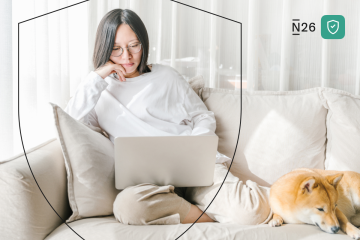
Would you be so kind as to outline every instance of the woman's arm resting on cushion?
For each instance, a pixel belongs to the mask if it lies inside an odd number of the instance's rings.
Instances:
[[[216,125],[216,120],[213,112],[209,111],[202,100],[200,98],[194,91],[188,83],[184,79],[184,85],[185,91],[184,98],[184,102],[183,104],[186,111],[191,119],[186,119],[186,124],[191,125],[193,129],[191,135],[215,135]]]
[[[207,112],[203,112],[200,114],[193,117],[191,121],[193,121],[193,129],[191,135],[215,135],[216,123],[214,115],[214,113],[209,111]]]
[[[101,94],[106,88],[108,84],[104,79],[92,70],[80,84],[77,89],[74,95],[69,101],[65,109],[65,113],[66,112],[75,119],[81,122],[89,124],[94,126],[99,127],[96,114],[94,108]]]

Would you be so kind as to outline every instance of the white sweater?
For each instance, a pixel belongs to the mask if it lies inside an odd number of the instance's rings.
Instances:
[[[65,111],[75,119],[104,129],[109,135],[111,141],[114,142],[114,138],[120,136],[132,136],[161,135],[165,136],[180,135],[215,135],[216,124],[214,113],[208,110],[203,102],[190,86],[188,82],[173,68],[169,66],[158,64],[152,64],[152,70],[137,77],[131,78],[126,78],[125,82],[119,81],[117,75],[112,74],[104,79],[92,70],[80,84],[75,93],[66,106]],[[223,155],[218,153],[216,162],[222,162],[231,160]]]

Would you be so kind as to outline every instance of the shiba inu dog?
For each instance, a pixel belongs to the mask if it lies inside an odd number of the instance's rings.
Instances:
[[[280,226],[284,223],[304,223],[316,225],[322,230],[329,233],[336,233],[340,229],[354,239],[360,239],[360,230],[356,227],[360,226],[360,174],[352,171],[339,171],[301,168],[302,169],[296,169],[280,178],[271,186],[270,195],[270,204],[273,211],[273,218],[269,223],[270,226]]]

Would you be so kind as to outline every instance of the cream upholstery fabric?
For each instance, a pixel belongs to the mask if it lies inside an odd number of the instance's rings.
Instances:
[[[61,218],[65,220],[71,213],[67,197],[66,184],[66,173],[60,145],[56,139],[52,139],[44,143],[27,151],[27,157],[29,166],[24,154],[16,156],[6,162],[0,164],[0,239],[37,240],[42,240],[57,227],[62,223]],[[60,216],[60,219],[49,205],[47,200]],[[46,198],[41,193],[36,182],[38,183]],[[34,181],[33,173],[37,181]],[[29,164],[32,170],[30,172]]]
[[[326,132],[325,122],[327,111],[322,104],[319,94],[320,88],[299,91],[277,92],[258,91],[254,92],[243,91],[241,133],[235,158],[230,171],[242,181],[251,180],[263,186],[269,186],[281,176],[294,169],[300,167],[317,168],[324,169]],[[218,151],[229,157],[233,156],[239,130],[240,116],[240,91],[203,88],[202,93],[202,98],[209,110],[215,113],[217,125],[216,133],[219,137],[219,146]]]
[[[331,170],[348,170],[360,172],[360,97],[348,93],[344,91],[333,89],[323,89],[322,93],[325,102],[325,106],[329,109],[326,122],[327,128],[327,134],[328,142],[327,141],[325,168]]]
[[[196,223],[179,239],[182,240],[265,240],[317,240],[321,239],[328,240],[350,240],[351,238],[340,231],[336,234],[331,234],[321,231],[318,227],[304,224],[286,224],[280,227],[271,227],[267,224],[257,225],[245,225],[218,223]],[[112,240],[120,240],[124,239],[139,240],[162,240],[175,239],[181,235],[192,224],[166,225],[130,226],[118,223],[112,215],[107,217],[84,219],[70,223],[70,227],[86,240],[97,240],[101,239]],[[80,238],[64,224],[63,224],[48,236],[45,240],[78,240]]]

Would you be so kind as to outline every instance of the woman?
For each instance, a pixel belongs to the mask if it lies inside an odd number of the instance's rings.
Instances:
[[[147,65],[149,42],[146,28],[137,14],[130,10],[114,9],[106,14],[101,21],[97,30],[93,61],[95,71],[90,72],[86,79],[79,86],[74,96],[69,102],[65,110],[70,115],[76,119],[104,129],[110,135],[110,139],[113,143],[116,136],[135,136],[214,135],[216,124],[213,112],[209,111],[184,78],[173,68],[158,64]],[[146,224],[164,224],[193,223],[210,203],[220,186],[227,172],[226,165],[222,163],[231,159],[219,153],[216,157],[217,162],[214,174],[214,185],[207,187],[179,188],[172,186],[158,186],[151,184],[142,184],[127,188],[118,194],[113,205],[114,216],[120,223],[137,225]],[[197,222],[229,222],[243,224],[259,224],[267,221],[272,214],[268,202],[269,189],[261,187],[254,182],[248,181],[246,186],[236,177],[229,173],[226,181],[218,195],[206,213]]]

